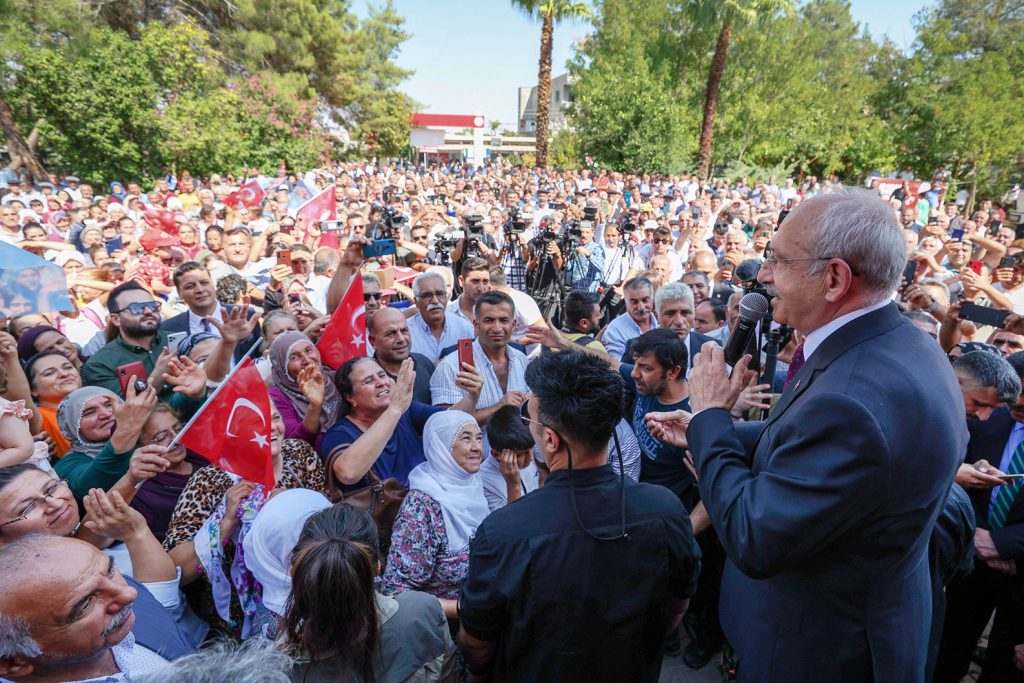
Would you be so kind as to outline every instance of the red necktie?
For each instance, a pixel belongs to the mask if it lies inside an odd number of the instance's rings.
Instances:
[[[788,387],[793,378],[804,364],[805,363],[804,350],[804,346],[802,342],[798,346],[788,367],[787,373],[784,384],[784,389]]]

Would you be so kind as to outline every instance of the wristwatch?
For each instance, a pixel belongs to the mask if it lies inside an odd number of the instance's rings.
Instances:
[[[930,313],[937,309],[939,305],[937,301],[933,299],[931,304],[923,310]]]

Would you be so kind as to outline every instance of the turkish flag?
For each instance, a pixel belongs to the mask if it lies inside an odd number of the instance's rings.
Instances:
[[[271,416],[270,399],[261,375],[250,358],[246,358],[217,391],[203,406],[187,427],[179,436],[179,442],[224,470],[271,489],[275,484],[270,443],[271,437]]]
[[[361,275],[357,272],[345,295],[322,332],[317,348],[320,353],[322,362],[335,370],[351,358],[365,356],[367,351],[365,308]]]
[[[255,206],[261,204],[265,198],[266,194],[257,179],[253,179],[225,198],[225,204],[233,208],[239,208],[240,206],[249,207]]]
[[[309,226],[313,223],[337,219],[335,191],[335,186],[332,184],[297,209],[295,219],[302,224],[304,229],[304,234],[308,235]],[[325,246],[337,249],[339,245],[338,233],[333,231],[321,234],[320,246]]]
[[[143,220],[152,227],[165,230],[173,234],[178,234],[178,229],[174,212],[166,209],[157,209],[147,206],[143,206]]]

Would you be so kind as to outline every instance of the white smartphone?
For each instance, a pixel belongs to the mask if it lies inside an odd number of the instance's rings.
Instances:
[[[167,346],[172,354],[177,354],[178,347],[183,340],[188,336],[188,332],[175,332],[168,335],[168,339]]]

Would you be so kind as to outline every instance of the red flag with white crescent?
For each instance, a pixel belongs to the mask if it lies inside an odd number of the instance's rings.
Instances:
[[[335,186],[332,184],[297,209],[296,214],[296,221],[303,226],[304,234],[308,235],[309,226],[313,223],[337,219],[335,191]],[[339,244],[338,234],[332,231],[321,234],[320,246],[338,248]]]
[[[317,348],[320,353],[322,362],[335,370],[349,359],[367,355],[365,308],[361,275],[357,273],[348,289],[321,335]]]
[[[178,230],[176,218],[174,212],[166,209],[158,209],[143,205],[142,211],[143,215],[143,220],[152,227],[165,230],[173,234],[177,234]]]
[[[256,178],[243,185],[236,191],[226,197],[224,203],[233,208],[257,206],[262,203],[266,194]]]
[[[208,400],[178,438],[179,442],[224,470],[270,489],[275,485],[271,447],[273,436],[270,399],[261,375],[250,357],[246,359],[225,382],[215,395]]]

